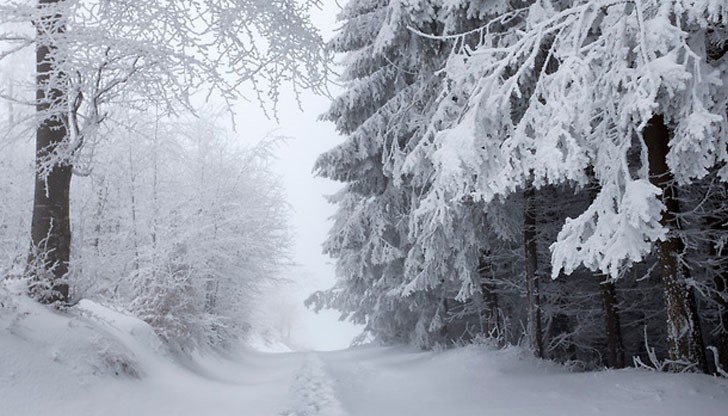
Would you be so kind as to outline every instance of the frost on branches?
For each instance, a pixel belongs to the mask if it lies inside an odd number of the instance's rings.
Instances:
[[[673,235],[681,227],[674,217],[680,213],[676,186],[698,181],[726,162],[726,59],[710,53],[723,47],[728,7],[721,2],[648,1],[629,3],[611,1],[567,2],[536,1],[499,17],[478,28],[478,44],[472,47],[462,40],[447,63],[448,91],[441,104],[442,111],[455,113],[455,123],[436,134],[431,157],[437,168],[431,193],[451,195],[456,201],[467,197],[487,202],[520,189],[549,184],[587,185],[592,174],[599,188],[590,206],[582,214],[567,222],[552,245],[552,278],[563,269],[569,274],[581,264],[618,278],[630,264],[641,261],[658,244],[667,306],[671,359],[706,366],[700,337],[692,290],[686,285],[687,271],[678,263],[682,245]],[[639,158],[629,156],[634,148],[642,149]],[[655,138],[654,129],[665,133]]]
[[[427,121],[427,114],[437,77],[434,73],[443,55],[440,42],[423,39],[408,30],[408,26],[424,27],[435,23],[436,10],[426,1],[350,1],[338,17],[344,24],[329,45],[335,53],[345,53],[343,78],[347,90],[334,101],[324,118],[335,122],[339,131],[347,136],[345,142],[319,157],[316,167],[319,175],[346,182],[346,187],[333,199],[340,207],[324,250],[337,259],[337,271],[340,281],[332,290],[312,297],[318,306],[332,306],[366,325],[366,332],[387,340],[412,341],[426,346],[446,330],[442,324],[440,300],[430,291],[405,291],[401,275],[407,270],[409,218],[416,190],[424,185],[419,177],[400,177],[397,172]]]
[[[633,325],[649,328],[651,342],[661,343],[673,369],[707,368],[699,321],[715,326],[724,361],[728,351],[728,328],[720,322],[727,317],[728,294],[723,254],[725,209],[720,201],[728,165],[727,73],[728,65],[728,6],[722,1],[479,1],[350,1],[342,14],[345,24],[333,43],[335,52],[344,52],[346,90],[327,115],[347,137],[345,143],[320,157],[319,173],[348,184],[337,198],[340,208],[327,248],[338,260],[340,282],[329,294],[329,304],[370,323],[379,315],[384,298],[421,315],[415,325],[402,321],[404,331],[434,331],[465,338],[484,330],[501,341],[516,342],[525,334],[537,354],[568,359],[608,347],[609,365],[621,365],[627,346],[622,337],[634,339]],[[386,243],[398,257],[397,266],[386,268],[373,257],[359,255],[362,241],[372,248]],[[665,312],[666,326],[659,330],[653,318],[635,316],[635,307]],[[635,292],[654,293],[647,303]],[[395,240],[383,231],[397,229]],[[594,327],[606,311],[601,330]],[[349,233],[350,224],[358,224],[357,232]],[[622,328],[620,319],[632,322]]]
[[[468,195],[487,201],[510,192],[532,180],[537,187],[547,183],[587,183],[587,171],[592,168],[601,188],[591,207],[566,227],[553,247],[554,276],[562,266],[570,270],[582,263],[617,277],[622,262],[641,258],[664,233],[659,223],[659,209],[648,208],[659,190],[647,184],[646,159],[637,164],[626,156],[654,113],[662,113],[674,130],[668,162],[680,184],[704,177],[710,168],[726,160],[726,135],[718,133],[726,130],[725,97],[721,89],[726,64],[706,60],[710,28],[728,11],[718,3],[684,8],[680,2],[641,2],[640,7],[620,2],[580,2],[558,9],[549,2],[536,2],[527,8],[516,10],[481,28],[482,37],[475,49],[461,48],[449,61],[447,71],[452,83],[449,100],[466,101],[456,124],[438,134],[432,157],[439,165],[435,188],[451,191],[456,198]],[[534,91],[519,120],[512,119],[513,99],[523,94],[524,87]],[[634,247],[628,250],[582,250],[582,246],[613,246],[615,234],[629,237],[621,241]],[[506,19],[520,23],[506,32],[490,32],[496,22]],[[536,72],[539,55],[550,62]]]
[[[72,196],[75,236],[70,281],[80,295],[123,307],[150,324],[165,341],[174,346],[184,348],[224,344],[245,335],[251,321],[251,306],[261,287],[278,278],[289,257],[290,237],[287,225],[287,209],[281,185],[270,167],[272,142],[264,142],[253,148],[240,147],[226,131],[215,124],[215,115],[205,114],[205,119],[159,120],[144,114],[116,115],[135,127],[133,131],[149,133],[128,136],[123,129],[106,131],[107,140],[98,151],[98,164],[88,177],[78,178]]]
[[[317,31],[310,21],[307,10],[317,1],[280,0],[263,2],[255,0],[236,1],[210,0],[191,2],[135,1],[40,0],[36,2],[0,1],[0,60],[19,54],[34,46],[36,51],[35,99],[19,95],[4,98],[34,105],[37,110],[32,122],[36,130],[37,160],[34,207],[31,228],[32,245],[27,269],[33,280],[31,291],[42,302],[68,302],[70,291],[65,281],[70,261],[71,231],[69,216],[69,196],[72,173],[86,175],[91,167],[89,160],[101,135],[99,131],[117,109],[144,112],[152,110],[162,115],[182,115],[194,111],[193,100],[213,96],[223,100],[230,108],[232,100],[241,96],[240,86],[248,86],[264,111],[276,110],[280,90],[284,85],[297,92],[303,88],[320,89],[325,84],[329,61]]]
[[[48,80],[39,86],[50,96],[50,90],[58,90],[64,93],[41,117],[68,114],[68,141],[56,155],[62,160],[71,160],[78,140],[91,135],[106,113],[105,107],[116,106],[145,110],[156,107],[166,112],[178,112],[184,108],[191,109],[190,97],[201,92],[218,94],[229,100],[241,95],[241,84],[250,84],[264,108],[275,109],[280,88],[286,85],[297,91],[304,88],[322,88],[326,76],[328,59],[321,48],[321,39],[308,16],[308,9],[315,1],[299,2],[292,0],[246,1],[208,0],[197,2],[135,1],[98,1],[76,0],[43,1],[36,7],[29,3],[7,0],[0,3],[0,22],[7,30],[0,39],[6,44],[0,57],[5,57],[34,45],[52,45],[46,60],[52,63]],[[36,34],[28,30],[31,22],[44,20],[50,23]]]

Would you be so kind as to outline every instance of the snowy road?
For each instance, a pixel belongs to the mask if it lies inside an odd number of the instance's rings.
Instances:
[[[492,351],[484,347],[470,347],[439,353],[426,353],[403,349],[368,348],[319,354],[326,373],[333,378],[334,392],[342,408],[341,416],[443,416],[447,415],[468,416],[584,416],[588,415],[647,416],[723,415],[728,407],[728,381],[697,375],[679,375],[631,370],[610,371],[594,373],[571,373],[554,364],[533,359],[521,350]]]
[[[209,353],[181,362],[165,352],[150,327],[139,320],[90,303],[79,305],[79,311],[68,315],[52,313],[29,301],[12,311],[0,309],[0,416],[116,416],[527,416],[678,416],[725,415],[728,408],[728,380],[692,374],[667,374],[634,370],[570,373],[565,368],[549,362],[536,360],[520,349],[495,350],[484,346],[472,346],[440,352],[422,352],[407,348],[364,347],[335,352],[266,353],[243,349],[225,356]]]
[[[590,373],[570,373],[555,365],[534,360],[518,350],[492,351],[482,347],[471,347],[440,353],[425,353],[402,348],[365,348],[336,352],[270,354],[245,351],[224,358],[200,357],[184,368],[170,361],[152,364],[142,380],[67,374],[64,381],[55,373],[49,378],[31,380],[34,387],[5,384],[0,392],[3,404],[2,415],[163,415],[326,416],[458,416],[499,415],[508,416],[661,415],[720,415],[728,408],[728,381],[695,375],[671,375],[631,370]],[[32,399],[43,390],[42,400]]]
[[[295,376],[290,388],[291,406],[289,410],[281,412],[281,416],[342,416],[346,414],[339,402],[332,377],[327,373],[319,354],[310,353],[303,355],[303,364]]]
[[[482,347],[470,347],[437,353],[421,352],[406,348],[375,348],[371,347],[334,352],[271,354],[244,352],[225,360],[208,360],[195,372],[210,375],[217,374],[223,385],[211,390],[190,384],[172,387],[186,391],[172,414],[185,415],[312,416],[567,416],[605,415],[610,416],[649,416],[722,415],[728,407],[728,381],[697,375],[676,375],[632,370],[610,371],[594,373],[572,373],[555,364],[534,359],[520,349],[497,351]],[[133,414],[157,414],[140,405]],[[216,408],[199,413],[187,410],[204,408],[215,402]],[[232,409],[246,409],[242,414]]]

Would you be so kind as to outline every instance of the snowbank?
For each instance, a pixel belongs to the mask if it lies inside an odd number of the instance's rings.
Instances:
[[[442,352],[420,352],[405,348],[363,348],[329,354],[325,362],[332,377],[337,380],[339,399],[343,404],[348,416],[442,416],[446,415],[469,416],[633,416],[725,415],[728,407],[728,380],[697,374],[671,374],[631,369],[596,372],[575,373],[553,362],[535,359],[530,353],[515,347],[499,351],[486,346],[473,345]]]
[[[125,415],[240,415],[259,416],[276,415],[285,401],[286,389],[277,388],[294,376],[296,366],[285,360],[271,360],[269,355],[253,351],[244,351],[227,358],[212,354],[183,359],[171,355],[149,325],[136,318],[90,301],[84,300],[62,313],[38,304],[23,296],[7,284],[0,284],[0,416]]]

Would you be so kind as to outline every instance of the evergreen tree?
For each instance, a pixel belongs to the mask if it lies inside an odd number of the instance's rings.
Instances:
[[[634,263],[645,260],[655,244],[659,245],[661,269],[666,301],[670,358],[675,364],[705,366],[698,318],[680,258],[679,224],[674,218],[680,215],[674,183],[685,184],[701,178],[726,159],[726,97],[719,87],[725,83],[725,60],[709,58],[707,50],[723,50],[715,35],[726,18],[727,8],[721,1],[669,2],[646,1],[636,5],[610,2],[573,1],[567,2],[536,1],[493,20],[514,25],[518,30],[497,31],[491,23],[483,26],[477,49],[463,49],[449,60],[448,73],[453,91],[461,91],[466,102],[456,114],[457,124],[435,136],[433,160],[447,160],[435,168],[434,192],[449,192],[455,200],[471,195],[486,202],[531,185],[539,188],[547,184],[585,185],[592,170],[600,188],[590,206],[572,220],[567,220],[552,247],[553,278],[563,270],[571,274],[580,264],[618,278]],[[637,164],[626,156],[636,148],[643,151]]]
[[[318,158],[316,169],[320,175],[347,183],[345,188],[331,200],[340,206],[324,250],[337,259],[337,273],[340,280],[334,288],[311,298],[319,306],[336,307],[357,322],[366,322],[366,330],[376,337],[386,340],[411,340],[427,346],[444,333],[440,314],[447,302],[432,291],[408,289],[403,279],[409,250],[409,217],[423,178],[398,176],[397,172],[427,123],[427,118],[439,80],[436,74],[445,57],[444,42],[422,38],[409,29],[437,30],[436,7],[429,1],[404,2],[364,0],[349,2],[338,17],[345,23],[330,44],[331,51],[346,54],[342,78],[346,85],[346,91],[335,100],[324,118],[336,122],[337,130],[346,136],[345,142]]]

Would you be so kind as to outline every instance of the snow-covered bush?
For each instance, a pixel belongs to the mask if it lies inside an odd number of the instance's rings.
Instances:
[[[78,288],[75,297],[102,297],[128,309],[152,325],[164,339],[181,344],[220,344],[244,333],[251,303],[258,285],[276,278],[288,255],[287,208],[278,179],[268,166],[275,141],[264,141],[253,147],[243,147],[214,123],[214,116],[198,119],[156,120],[140,114],[130,114],[127,121],[136,123],[135,134],[110,131],[112,137],[89,176],[79,179],[74,195],[76,237],[73,263],[73,286]]]

